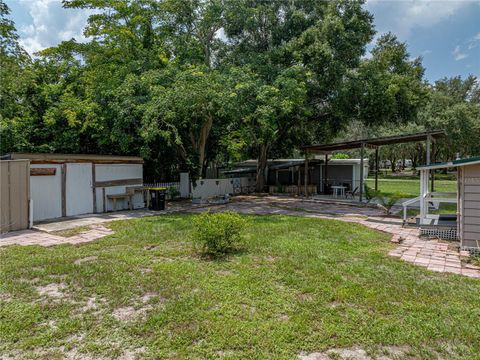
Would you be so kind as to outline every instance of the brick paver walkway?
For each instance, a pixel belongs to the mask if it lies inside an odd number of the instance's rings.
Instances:
[[[113,231],[101,225],[94,225],[92,229],[70,237],[64,237],[51,234],[44,232],[32,230],[28,230],[18,231],[7,234],[3,234],[0,240],[0,246],[17,245],[25,246],[30,245],[49,246],[65,244],[79,244],[89,242],[114,233]]]

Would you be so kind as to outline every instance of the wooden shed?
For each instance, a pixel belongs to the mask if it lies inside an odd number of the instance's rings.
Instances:
[[[115,210],[144,207],[142,187],[143,183],[143,159],[139,157],[125,156],[65,154],[16,153],[12,153],[3,158],[11,160],[28,160],[30,164],[29,177],[30,193],[33,221],[38,221],[82,214],[105,212]],[[127,196],[129,192],[132,196]]]
[[[457,237],[460,241],[461,248],[467,250],[476,252],[480,251],[480,156],[456,160],[449,162],[419,167],[421,177],[420,210],[421,208],[420,221],[420,227],[424,224],[431,224],[433,217],[428,215],[428,204],[432,202],[457,202],[456,227]],[[457,191],[456,198],[448,197],[449,193],[428,192],[428,180],[430,171],[445,168],[457,168]],[[437,221],[439,226],[441,217],[438,217]]]
[[[30,165],[28,160],[0,160],[0,233],[17,230],[27,229],[31,222],[29,209],[30,193],[29,175]]]

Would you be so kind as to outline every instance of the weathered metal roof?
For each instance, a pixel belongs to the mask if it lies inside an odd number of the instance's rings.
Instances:
[[[434,163],[429,165],[425,165],[419,166],[416,168],[420,170],[425,169],[433,169],[431,170],[458,167],[471,165],[480,164],[480,156],[475,156],[477,157],[473,157],[455,160],[447,162],[438,163]]]
[[[328,153],[334,151],[361,148],[363,144],[365,146],[376,146],[422,141],[426,140],[430,137],[433,139],[437,139],[446,137],[445,131],[441,130],[436,130],[432,131],[410,134],[398,135],[374,138],[364,139],[359,140],[327,144],[311,145],[302,147],[302,149],[308,152],[317,152]]]
[[[76,162],[113,163],[144,163],[143,158],[139,157],[131,156],[103,155],[85,154],[68,154],[46,153],[11,153],[1,157],[4,159],[18,160],[19,159],[26,159],[31,160],[31,163],[55,163]]]

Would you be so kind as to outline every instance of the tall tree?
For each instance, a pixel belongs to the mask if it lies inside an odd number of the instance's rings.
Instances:
[[[21,46],[14,22],[9,18],[10,14],[10,9],[3,0],[0,0],[0,154],[29,146],[30,140],[28,136],[28,130],[29,126],[31,105],[29,95],[34,84],[34,75],[31,70],[31,60],[29,56]]]
[[[247,67],[245,71],[253,73],[254,90],[247,95],[244,102],[242,117],[246,126],[252,130],[247,133],[256,134],[251,139],[255,148],[258,161],[257,178],[257,191],[263,191],[265,169],[270,151],[280,140],[284,141],[302,121],[308,120],[322,124],[329,115],[332,101],[342,83],[342,79],[348,70],[356,66],[373,34],[371,15],[361,8],[361,2],[338,1],[334,2],[294,2],[285,0],[267,2],[258,0],[238,1],[231,0],[226,2],[224,30],[228,45],[225,50],[227,60],[240,67]]]
[[[392,123],[399,124],[417,120],[417,115],[421,106],[425,104],[427,92],[426,85],[423,80],[424,69],[419,58],[411,60],[405,43],[400,43],[392,33],[380,36],[371,52],[371,58],[364,59],[358,68],[349,72],[345,82],[346,86],[342,88],[336,103],[336,113],[342,118],[357,119],[369,126],[383,126]]]
[[[447,133],[447,138],[441,142],[437,148],[438,155],[445,160],[450,160],[456,157],[457,152],[462,156],[472,156],[480,154],[480,144],[478,140],[480,137],[480,85],[477,78],[471,75],[464,79],[459,76],[451,78],[445,78],[438,81],[430,88],[428,102],[419,115],[419,121],[428,129],[444,129]]]
[[[231,110],[229,103],[231,92],[227,77],[219,71],[209,69],[204,66],[193,66],[185,70],[177,70],[171,83],[166,85],[158,85],[153,88],[151,101],[147,104],[143,122],[143,133],[147,141],[155,141],[159,136],[178,150],[184,162],[192,172],[192,176],[203,176],[206,165],[207,156],[206,152],[208,140],[213,126],[220,127],[228,117]]]

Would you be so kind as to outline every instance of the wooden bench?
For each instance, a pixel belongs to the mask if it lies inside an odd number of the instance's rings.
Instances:
[[[146,189],[142,186],[134,186],[130,187],[126,187],[126,191],[125,193],[115,194],[111,194],[106,196],[107,198],[108,199],[113,201],[113,211],[116,211],[116,203],[117,199],[127,199],[129,205],[129,209],[133,211],[133,198],[136,192],[140,192],[143,194],[145,190]],[[148,200],[147,198],[147,202],[148,204]]]
[[[133,210],[133,204],[132,200],[133,196],[133,193],[122,193],[118,194],[113,194],[107,195],[107,199],[109,199],[113,201],[113,206],[112,210],[115,211],[117,211],[116,207],[116,203],[117,199],[127,199],[129,205],[129,209],[132,210]]]

